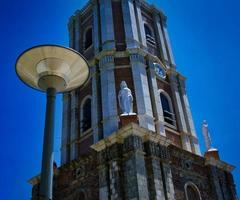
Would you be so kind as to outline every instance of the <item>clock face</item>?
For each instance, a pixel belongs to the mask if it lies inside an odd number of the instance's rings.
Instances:
[[[159,64],[158,63],[154,63],[155,71],[157,75],[158,76],[164,79],[166,78],[166,72],[164,68]]]

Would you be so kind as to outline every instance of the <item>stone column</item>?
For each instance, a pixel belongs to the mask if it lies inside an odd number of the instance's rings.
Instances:
[[[61,146],[61,165],[62,165],[66,164],[69,158],[68,151],[69,136],[70,132],[70,118],[69,120],[71,109],[70,111],[70,106],[71,102],[70,95],[69,93],[64,93],[63,96],[62,100],[63,104],[62,119],[62,129]]]
[[[173,96],[173,101],[177,119],[179,129],[181,133],[182,144],[184,149],[191,152],[191,145],[187,129],[183,108],[180,95],[178,86],[177,73],[175,70],[170,70],[169,73],[170,84]]]
[[[93,3],[93,33],[94,37],[93,38],[94,50],[95,54],[98,54],[99,52],[100,37],[100,33],[99,22],[100,21],[99,18],[98,4],[96,0],[92,1]]]
[[[166,189],[166,192],[167,200],[175,200],[175,194],[174,187],[173,183],[172,176],[171,168],[168,162],[162,162],[162,169],[164,177]]]
[[[137,23],[135,13],[134,5],[133,0],[122,0],[122,5],[123,17],[125,33],[127,47],[128,49],[133,48],[138,48],[139,46],[139,40]]]
[[[180,89],[181,93],[183,108],[185,115],[186,124],[188,129],[188,132],[191,133],[191,138],[192,148],[193,152],[199,155],[201,155],[200,149],[196,133],[194,125],[191,111],[190,106],[187,95],[186,90],[185,84],[185,80],[184,77],[180,76],[179,77]]]
[[[97,82],[99,74],[97,74],[97,66],[95,65],[91,67],[92,85],[92,122],[93,136],[94,144],[98,142],[100,138],[99,137],[99,113],[99,103],[98,105],[99,99],[102,97],[99,94],[99,92],[97,86],[98,83]]]
[[[163,175],[161,169],[160,160],[161,150],[161,146],[153,142],[150,141],[145,145],[147,149],[147,164],[148,168],[147,169],[148,175],[149,189],[150,199],[159,200],[163,200],[167,199],[165,197],[163,182]]]
[[[156,77],[155,69],[154,65],[152,61],[149,61],[148,78],[149,86],[150,90],[150,94],[152,102],[153,111],[155,119],[156,127],[156,132],[161,135],[166,136],[164,122],[163,110],[162,108],[161,101],[158,89]]]
[[[77,158],[77,147],[76,143],[77,137],[77,126],[76,121],[77,123],[76,116],[77,111],[76,108],[77,110],[76,102],[77,104],[76,99],[76,93],[75,91],[71,91],[71,122],[70,126],[71,124],[70,141],[70,160],[73,160]]]
[[[101,28],[102,46],[103,50],[108,50],[115,49],[115,45],[114,28],[113,24],[112,7],[112,1],[110,0],[100,0],[100,10],[101,24]]]
[[[167,63],[169,63],[168,58],[166,47],[165,43],[164,36],[162,29],[160,16],[155,11],[154,13],[154,22],[155,28],[157,32],[157,41],[160,51],[161,58]]]
[[[171,45],[169,36],[166,23],[166,20],[163,20],[163,30],[165,38],[166,45],[169,57],[169,59],[171,67],[175,68],[176,65],[175,62],[173,54]]]
[[[133,135],[124,139],[123,149],[124,162],[123,166],[124,168],[124,188],[125,198],[123,199],[145,200],[149,200],[149,197],[147,181],[145,165],[144,152],[143,153],[142,139],[138,136]]]
[[[130,54],[130,63],[132,68],[132,72],[134,84],[137,106],[138,115],[139,121],[140,126],[141,126],[150,130],[155,131],[155,124],[154,122],[152,108],[150,96],[148,81],[146,70],[146,67],[145,60],[144,56],[138,53],[132,53],[134,54]]]
[[[100,66],[101,76],[101,84],[102,100],[103,126],[103,131],[104,137],[108,136],[118,129],[118,124],[119,118],[118,120],[117,106],[117,102],[115,84],[114,63],[114,57],[111,55],[107,55],[103,57],[102,57],[99,62]]]

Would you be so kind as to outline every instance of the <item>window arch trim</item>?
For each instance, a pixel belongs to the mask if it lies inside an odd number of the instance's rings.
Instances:
[[[92,25],[88,25],[90,26],[86,26],[88,27],[84,30],[83,35],[83,47],[84,51],[85,51],[92,47],[93,45],[93,26]],[[92,34],[91,35],[91,39],[92,41],[91,46],[90,44],[87,48],[86,45],[86,38],[87,34],[90,29],[92,30],[91,32]]]
[[[84,131],[83,130],[83,125],[82,127],[83,123],[82,120],[84,116],[82,115],[84,115],[83,110],[84,106],[86,102],[86,101],[90,99],[91,103],[91,120],[92,122],[92,96],[90,95],[88,95],[84,97],[81,102],[80,107],[80,135],[85,135],[83,134],[89,131],[87,130],[90,130],[92,128],[92,124],[91,122],[91,126],[90,128]]]
[[[192,200],[188,198],[187,188],[190,187],[192,187],[197,193],[200,200],[202,200],[200,190],[198,188],[193,182],[190,181],[186,183],[184,187],[185,194],[186,200]]]

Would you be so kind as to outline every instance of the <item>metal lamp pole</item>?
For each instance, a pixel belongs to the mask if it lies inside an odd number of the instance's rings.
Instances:
[[[40,188],[39,196],[41,200],[52,200],[53,172],[53,157],[54,135],[55,101],[56,93],[67,92],[75,89],[86,83],[89,79],[89,67],[87,62],[84,57],[73,49],[55,45],[43,45],[34,47],[23,52],[18,58],[16,64],[16,72],[19,77],[24,83],[33,88],[39,90],[46,92],[47,96],[46,113],[44,135],[43,149],[41,173]]]
[[[43,200],[47,200],[52,199],[52,195],[53,175],[53,158],[54,138],[54,125],[55,107],[56,89],[52,88],[48,88],[47,91],[47,97],[46,112],[45,123],[44,136],[43,151],[42,164],[41,173],[40,192],[40,196]]]

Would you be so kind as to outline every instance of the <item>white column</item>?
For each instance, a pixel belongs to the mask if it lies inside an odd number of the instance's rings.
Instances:
[[[163,30],[165,38],[167,50],[168,50],[169,58],[171,66],[171,67],[175,68],[176,64],[175,65],[175,60],[173,54],[171,45],[169,36],[167,28],[166,22],[163,22]]]
[[[70,132],[70,122],[69,118],[70,114],[70,102],[69,93],[64,93],[62,99],[63,104],[62,119],[62,128],[61,145],[61,165],[63,165],[67,163],[68,157],[70,155],[67,155],[68,142],[69,142],[68,140]]]
[[[131,63],[134,86],[136,98],[138,115],[139,121],[140,126],[141,126],[150,130],[155,131],[155,125],[153,115],[151,102],[149,88],[147,75],[146,70],[145,57],[137,53],[135,53],[130,55],[130,63]]]
[[[71,127],[70,144],[70,160],[73,160],[77,158],[77,149],[76,144],[77,136],[77,132],[76,115],[76,93],[75,91],[71,91]]]
[[[97,76],[98,76],[97,72],[96,65],[95,65],[91,67],[92,83],[92,126],[93,132],[94,144],[98,142],[99,140],[99,111],[98,104],[100,96],[98,95],[97,86]]]
[[[154,13],[154,22],[155,28],[157,31],[157,41],[160,48],[160,52],[161,56],[166,63],[168,63],[168,57],[165,43],[163,31],[162,30],[160,16],[156,13]]]
[[[118,129],[118,123],[117,102],[115,84],[114,63],[114,58],[112,55],[108,55],[101,58],[99,64],[100,64],[101,76],[101,84],[102,100],[103,126],[103,130],[104,138],[108,136]]]
[[[179,77],[180,88],[182,99],[183,108],[185,115],[186,123],[188,130],[192,137],[191,138],[192,147],[194,152],[199,155],[201,154],[199,145],[195,129],[193,120],[191,111],[190,106],[187,95],[186,91],[185,82],[184,78],[183,77]]]
[[[100,35],[99,24],[99,14],[97,1],[94,1],[93,8],[93,36],[94,34],[93,41],[95,54],[98,54],[99,52]]]
[[[170,84],[173,95],[174,101],[173,100],[176,113],[177,118],[178,126],[181,132],[181,136],[183,148],[186,150],[191,152],[191,145],[187,129],[184,113],[183,108],[179,91],[178,86],[177,75],[176,71],[172,70],[169,77],[170,79]]]
[[[138,48],[139,46],[139,40],[137,23],[135,13],[134,5],[133,0],[122,0],[122,5],[123,17],[125,33],[127,48]]]
[[[152,104],[154,116],[155,117],[156,129],[157,133],[161,135],[166,136],[164,124],[164,119],[162,106],[160,96],[158,89],[156,77],[155,69],[154,65],[152,61],[149,61],[149,77],[148,75],[149,80],[149,84],[150,92],[152,100]]]
[[[102,42],[102,46],[103,50],[115,49],[115,42],[113,21],[112,10],[112,1],[110,0],[100,0],[100,7],[101,25],[101,30]]]

